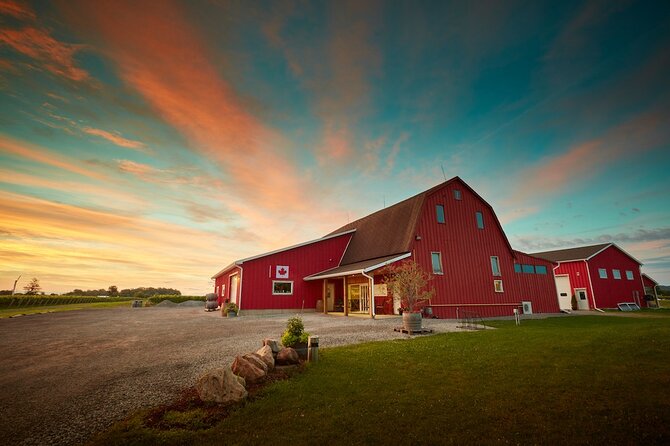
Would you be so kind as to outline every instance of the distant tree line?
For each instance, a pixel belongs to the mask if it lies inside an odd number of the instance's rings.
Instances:
[[[99,296],[104,295],[112,297],[138,297],[145,298],[157,295],[171,295],[180,296],[181,292],[177,289],[157,287],[159,288],[149,287],[143,287],[118,290],[117,286],[112,285],[108,289],[86,290],[76,289],[63,295],[80,296]]]
[[[65,296],[90,296],[131,297],[146,298],[159,295],[181,296],[181,292],[177,289],[165,288],[142,287],[129,289],[123,289],[119,291],[116,286],[111,286],[107,289],[101,289],[87,290],[77,289],[61,294]],[[33,289],[26,289],[24,293],[14,293],[18,295],[24,294],[29,295],[45,294],[38,289]],[[12,290],[0,290],[0,296],[12,294]],[[51,293],[51,295],[56,295],[56,293]]]

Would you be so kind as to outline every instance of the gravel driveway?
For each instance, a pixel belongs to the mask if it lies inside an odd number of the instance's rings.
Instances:
[[[172,401],[183,388],[192,385],[200,374],[207,370],[230,365],[235,355],[258,349],[264,337],[279,339],[289,315],[257,317],[222,318],[219,312],[208,313],[199,308],[154,308],[125,308],[63,312],[0,320],[0,436],[5,444],[78,444],[141,407],[158,405]],[[393,327],[401,324],[399,318],[377,319],[331,316],[311,313],[303,315],[306,330],[320,337],[320,347],[327,347],[376,340],[402,338],[407,336],[392,331]],[[457,331],[455,321],[427,320],[424,325],[438,332]]]

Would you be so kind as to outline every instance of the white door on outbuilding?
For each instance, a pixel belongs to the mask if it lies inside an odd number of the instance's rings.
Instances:
[[[572,310],[571,290],[570,279],[568,275],[557,275],[555,278],[558,297],[559,308],[562,310]]]

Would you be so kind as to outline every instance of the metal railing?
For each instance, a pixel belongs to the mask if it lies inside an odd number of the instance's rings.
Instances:
[[[470,311],[460,310],[458,313],[458,328],[473,330],[482,330],[487,328],[484,324],[483,319],[478,313]]]

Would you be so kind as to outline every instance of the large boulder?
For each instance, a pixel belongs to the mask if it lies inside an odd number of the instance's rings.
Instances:
[[[290,365],[299,363],[299,356],[295,349],[288,347],[284,347],[278,352],[276,359],[276,365]]]
[[[279,344],[277,340],[267,338],[263,340],[263,346],[270,346],[272,350],[274,356],[276,356],[276,355],[280,350]]]
[[[268,370],[268,366],[265,362],[258,354],[254,353],[248,353],[244,355],[243,354],[244,359],[248,360],[259,368],[262,369],[267,375]]]
[[[233,373],[240,376],[245,379],[246,383],[251,384],[262,380],[266,377],[267,373],[262,367],[259,367],[253,362],[238,354],[235,358],[231,367]]]
[[[230,368],[223,368],[214,371],[208,372],[201,376],[196,383],[196,389],[201,400],[211,402],[215,402],[225,404],[231,404],[241,401],[247,397],[247,392],[244,386]]]
[[[261,360],[265,363],[270,371],[274,368],[275,364],[275,360],[273,354],[272,348],[268,345],[266,345],[261,348],[254,353],[259,356]]]

